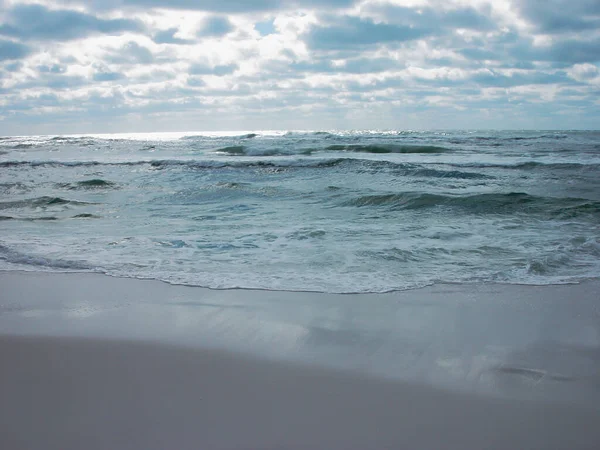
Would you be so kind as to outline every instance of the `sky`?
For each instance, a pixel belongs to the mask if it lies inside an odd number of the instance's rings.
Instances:
[[[598,129],[600,122],[600,0],[363,0],[69,0],[0,0],[0,135],[181,131],[372,129]]]

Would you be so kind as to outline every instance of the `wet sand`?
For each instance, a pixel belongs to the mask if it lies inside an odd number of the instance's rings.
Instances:
[[[402,293],[357,296],[236,290],[217,291],[87,274],[0,273],[0,448],[13,449],[392,449],[510,449],[600,449],[600,359],[599,282],[571,286],[440,286]]]
[[[315,448],[340,449],[395,448],[501,449],[514,448],[543,449],[597,449],[600,442],[600,411],[568,406],[484,398],[400,382],[385,381],[346,372],[262,360],[220,351],[194,350],[147,343],[67,338],[44,338],[2,337],[0,341],[1,377],[0,447],[8,449],[238,449]]]

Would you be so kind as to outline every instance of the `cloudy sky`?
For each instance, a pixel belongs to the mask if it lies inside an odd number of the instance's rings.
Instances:
[[[203,130],[314,129],[575,128],[600,128],[600,0],[237,0],[65,0],[0,0],[0,135]]]

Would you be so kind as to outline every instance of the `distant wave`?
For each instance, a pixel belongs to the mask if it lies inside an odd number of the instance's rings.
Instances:
[[[77,182],[75,185],[79,187],[88,189],[101,188],[111,187],[114,186],[114,183],[101,179],[89,179],[91,180],[86,180]]]
[[[365,159],[355,156],[332,158],[312,158],[301,155],[285,155],[290,157],[274,159],[262,158],[241,160],[223,159],[188,159],[184,160],[174,159],[143,159],[131,161],[104,162],[100,161],[8,161],[0,162],[0,168],[20,168],[53,167],[60,168],[130,166],[146,166],[154,170],[182,169],[193,170],[245,169],[260,168],[275,170],[323,169],[337,167],[343,167],[353,170],[366,170],[374,172],[389,171],[398,175],[415,177],[432,178],[487,180],[495,179],[498,174],[489,170],[519,170],[529,172],[542,170],[572,172],[600,172],[600,163],[590,162],[551,162],[531,161],[519,163],[484,163],[472,162],[412,163]],[[119,185],[111,181],[100,179],[93,179],[70,183],[63,183],[59,186],[70,190],[117,189]],[[2,183],[0,187],[0,191],[8,192],[12,189],[26,191],[30,189],[21,183],[13,184]],[[224,148],[232,154],[238,152],[244,157],[245,147]],[[312,149],[304,152],[310,154]],[[443,169],[440,165],[448,168]]]
[[[0,183],[0,193],[4,195],[8,195],[15,192],[19,193],[23,193],[29,191],[30,187],[25,184],[21,182],[14,182],[10,183]]]
[[[0,215],[0,221],[14,220],[29,221],[52,221],[59,220],[59,218],[55,216],[33,217],[20,217],[6,216]]]
[[[85,147],[97,145],[100,141],[110,141],[110,139],[96,139],[84,136],[82,137],[54,136],[56,137],[43,138],[37,137],[34,142],[19,142],[14,138],[8,138],[5,140],[11,140],[16,143],[3,144],[2,148],[10,150],[22,150],[47,146],[49,145],[55,147],[58,145],[62,146],[71,145],[85,146]]]
[[[88,161],[12,161],[0,162],[0,168],[19,167],[70,167],[117,166],[142,166],[147,165],[154,168],[183,167],[187,167],[193,169],[213,169],[233,167],[279,167],[283,168],[288,167],[330,167],[342,163],[347,160],[343,158],[335,158],[333,159],[292,159],[285,161],[242,161],[220,160],[144,160],[112,162]]]
[[[242,145],[228,146],[214,150],[214,153],[224,154],[238,156],[278,156],[309,155],[320,152],[348,152],[359,153],[382,154],[398,153],[411,154],[431,154],[449,152],[453,150],[443,147],[427,145],[405,145],[386,143],[381,144],[339,144],[322,147],[310,147],[308,148],[296,147],[292,150],[286,148],[268,147],[264,147],[250,148]]]
[[[447,163],[449,166],[465,168],[473,168],[475,169],[480,168],[484,169],[488,168],[499,169],[508,169],[531,170],[540,168],[547,169],[568,170],[575,169],[575,170],[583,168],[600,170],[600,164],[596,163],[571,162],[569,163],[554,163],[535,161],[528,161],[530,162],[501,164],[495,163]]]
[[[355,158],[351,157],[320,159],[298,158],[299,155],[287,155],[296,158],[272,160],[244,160],[240,161],[230,160],[145,160],[114,162],[88,161],[8,161],[0,162],[0,168],[21,167],[76,167],[109,166],[139,166],[148,165],[154,168],[185,167],[192,169],[207,169],[255,167],[306,168],[331,167],[343,164],[367,168],[380,169],[384,168],[397,169],[416,176],[422,176],[481,179],[493,179],[492,175],[469,171],[446,171],[427,167],[429,164],[417,164]],[[463,169],[494,169],[517,170],[536,170],[540,169],[555,170],[578,170],[583,169],[595,171],[600,171],[600,163],[549,163],[537,161],[530,162],[501,164],[495,163],[443,163],[443,165]],[[115,183],[91,180],[83,183],[79,187],[94,187],[115,187]],[[221,149],[232,153],[244,151],[242,146]]]
[[[227,146],[229,147],[220,148],[216,150],[215,149],[215,153],[222,153],[232,155],[245,155],[246,153],[246,148],[243,146]]]
[[[481,180],[488,179],[495,179],[495,177],[493,176],[480,173],[451,170],[450,171],[427,168],[419,168],[412,170],[407,170],[406,173],[407,175],[424,177],[441,178],[468,179],[477,179]]]
[[[200,134],[187,135],[180,138],[178,140],[187,141],[201,141],[213,139],[233,139],[231,140],[240,139],[252,139],[261,136],[257,133],[246,133],[248,134],[243,134],[235,136],[212,136]]]
[[[80,205],[91,204],[93,203],[71,200],[58,197],[43,196],[39,197],[22,200],[4,202],[0,202],[0,210],[10,209],[43,207],[59,205]]]
[[[56,186],[60,188],[65,188],[71,190],[91,190],[108,189],[115,188],[116,184],[110,181],[105,180],[101,179],[90,179],[71,183],[60,183]]]
[[[370,144],[368,145],[353,144],[349,145],[330,145],[324,149],[328,151],[337,151],[360,152],[379,154],[392,153],[412,153],[417,154],[422,153],[426,154],[437,153],[442,153],[452,151],[451,149],[438,146],[424,145],[410,145],[388,144]]]
[[[62,217],[53,216],[31,217],[20,217],[8,216],[0,215],[0,221],[7,221],[11,220],[18,221],[54,221],[68,219],[74,219],[97,218],[101,218],[93,214],[85,213],[83,214],[79,214],[74,216],[61,218]]]
[[[53,142],[57,142],[63,144],[81,143],[81,142],[90,144],[95,143],[95,139],[89,136],[80,136],[76,137],[68,136],[56,136],[48,140]]]
[[[523,212],[529,214],[538,214],[557,219],[566,219],[578,217],[584,215],[600,216],[600,202],[577,198],[561,198],[536,196],[523,193],[489,194],[480,194],[464,196],[454,196],[407,192],[408,193],[366,195],[360,196],[344,202],[340,206],[367,207],[384,207],[392,209],[425,209],[439,207],[445,207],[458,208],[466,212],[476,214],[502,214]]]

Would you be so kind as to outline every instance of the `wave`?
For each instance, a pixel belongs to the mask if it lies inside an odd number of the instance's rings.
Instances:
[[[87,213],[82,213],[84,214],[79,214],[72,217],[74,219],[95,218],[100,218],[102,217],[93,214]]]
[[[303,155],[304,156],[309,156],[316,152],[323,151],[323,148],[300,148],[292,150],[273,147],[269,148],[248,148],[244,146],[230,146],[228,147],[220,148],[213,151],[216,154],[224,154],[232,156],[251,156],[258,157],[281,156],[287,156],[291,157]]]
[[[235,136],[214,136],[198,134],[192,135],[188,135],[180,137],[179,140],[184,141],[195,141],[223,139],[233,139],[231,140],[239,139],[243,139],[247,140],[249,139],[253,139],[261,135],[258,133],[248,133]]]
[[[425,168],[420,169],[416,169],[412,171],[407,171],[408,175],[415,176],[437,178],[467,179],[477,179],[482,180],[489,179],[487,180],[495,179],[496,177],[480,173],[472,172],[468,172],[453,170],[448,171],[435,169]]]
[[[0,260],[15,264],[22,264],[26,265],[51,268],[64,270],[85,271],[93,270],[94,268],[85,263],[80,261],[59,259],[32,255],[22,253],[0,244]]]
[[[0,210],[10,209],[29,208],[43,207],[61,205],[88,205],[93,203],[71,200],[70,200],[59,197],[42,196],[28,199],[4,202],[0,202]]]
[[[8,221],[12,220],[17,221],[25,221],[29,222],[36,221],[54,221],[66,219],[72,219],[95,218],[101,218],[93,214],[85,213],[84,214],[80,214],[70,217],[63,218],[54,216],[34,217],[17,217],[0,215],[0,221]]]
[[[567,163],[549,163],[537,161],[504,164],[490,163],[443,163],[444,166],[465,170],[445,170],[431,167],[426,163],[419,164],[367,159],[356,157],[325,158],[321,159],[311,158],[303,158],[299,155],[292,155],[280,153],[291,158],[272,160],[169,160],[144,160],[111,162],[89,161],[8,161],[0,162],[0,168],[55,167],[77,167],[148,166],[153,169],[166,169],[171,167],[186,168],[191,170],[239,168],[278,168],[282,169],[305,168],[328,168],[341,165],[362,170],[392,170],[400,175],[439,178],[474,179],[495,179],[493,175],[477,171],[477,169],[493,169],[530,171],[541,170],[566,171],[573,170],[577,171],[584,170],[600,172],[600,164],[596,163],[571,162]],[[71,187],[75,189],[113,188],[118,187],[114,182],[102,180],[86,180],[80,184],[72,185],[66,184],[62,187]],[[237,147],[226,147],[232,153],[245,151]],[[303,152],[307,155],[312,153],[313,149],[308,149]]]
[[[448,166],[464,168],[472,168],[476,169],[480,168],[484,169],[491,168],[503,169],[530,170],[542,169],[555,170],[578,170],[584,168],[600,171],[600,164],[596,163],[571,162],[567,163],[555,163],[536,161],[529,161],[529,162],[502,164],[494,163],[446,163]]]
[[[464,196],[454,196],[408,192],[397,194],[382,194],[361,196],[344,202],[339,206],[364,207],[384,207],[394,210],[408,210],[444,207],[459,209],[469,213],[478,214],[512,214],[520,212],[531,214],[541,214],[548,218],[561,219],[565,220],[583,216],[589,216],[600,217],[600,202],[578,198],[561,198],[536,196],[523,193],[489,194],[480,194]]]
[[[442,153],[452,151],[448,148],[428,145],[409,145],[387,144],[370,144],[366,145],[356,144],[343,145],[342,144],[326,146],[324,150],[331,151],[337,151],[360,152],[377,154],[396,153],[419,154],[419,153],[428,154]]]
[[[28,221],[53,221],[60,220],[60,218],[55,216],[35,217],[20,217],[4,216],[0,216],[0,220],[5,221],[9,220]]]
[[[540,276],[558,275],[563,268],[571,266],[575,263],[577,265],[586,264],[582,261],[598,260],[600,257],[600,242],[595,238],[589,238],[585,239],[578,238],[572,239],[569,244],[562,247],[549,254],[531,259],[528,263],[526,269],[528,274]]]
[[[214,151],[215,153],[219,153],[231,155],[246,155],[246,148],[243,146],[227,146],[229,147],[220,148]]]
[[[52,142],[65,143],[80,143],[82,142],[88,144],[92,144],[96,143],[96,139],[89,136],[80,136],[76,137],[70,136],[55,136],[48,140]]]
[[[110,181],[105,180],[101,179],[92,179],[88,180],[85,180],[73,183],[60,183],[56,186],[60,188],[65,188],[71,190],[87,190],[106,189],[115,188],[116,184]]]
[[[0,168],[27,167],[77,167],[100,166],[125,165],[132,165],[149,163],[146,161],[124,162],[110,163],[112,162],[87,161],[55,161],[47,160],[41,161],[6,161],[0,162]]]
[[[0,183],[0,194],[7,195],[15,193],[23,193],[29,191],[31,187],[29,187],[23,183],[19,182],[15,182],[11,183]]]
[[[81,181],[76,183],[76,186],[84,188],[101,188],[110,187],[114,186],[114,183],[105,180],[99,179],[89,179],[91,180],[87,180]]]
[[[239,168],[266,168],[283,169],[306,168],[312,169],[329,168],[343,165],[351,169],[379,171],[391,170],[398,175],[432,178],[477,179],[496,179],[491,175],[469,171],[433,169],[418,164],[400,163],[389,161],[376,161],[367,159],[351,158],[332,158],[330,159],[296,159],[272,161],[226,161],[166,160],[152,160],[125,162],[110,163],[92,162],[57,162],[51,161],[41,162],[10,162],[0,163],[0,167],[18,167],[22,166],[41,167],[57,167],[118,166],[140,166],[147,165],[154,169],[160,170],[172,167],[186,168],[191,170]],[[98,179],[99,180],[88,180],[75,184],[65,183],[58,186],[70,189],[87,189],[116,188],[116,184],[112,182]]]
[[[568,135],[562,134],[542,134],[544,135],[534,136],[520,136],[504,138],[501,140],[508,141],[524,141],[544,139],[555,139],[559,140],[568,138]]]
[[[231,168],[256,167],[331,167],[347,160],[343,158],[336,158],[332,159],[321,159],[317,160],[299,159],[291,159],[287,161],[241,161],[209,160],[145,160],[113,162],[87,161],[10,161],[0,162],[0,168],[37,167],[86,167],[105,166],[109,167],[116,166],[149,166],[153,168],[182,167],[187,167],[193,169],[208,169]]]
[[[553,139],[560,140],[565,139],[569,137],[568,135],[563,133],[551,134],[546,133],[546,134],[537,135],[533,136],[511,136],[507,137],[489,136],[476,136],[465,138],[466,140],[485,141],[502,141],[506,142],[517,141],[530,141],[542,139]]]
[[[401,153],[408,154],[432,154],[450,152],[451,150],[445,147],[426,145],[404,145],[383,143],[381,144],[338,144],[322,147],[300,148],[286,149],[274,147],[266,148],[251,148],[241,145],[228,146],[214,150],[214,153],[236,156],[280,156],[311,155],[318,152],[326,151],[379,154]]]
[[[563,140],[569,138],[569,134],[540,134],[542,135],[530,136],[511,136],[507,137],[493,136],[468,136],[455,138],[451,138],[447,141],[453,144],[465,145],[476,145],[488,147],[501,147],[521,142],[525,145],[529,146],[534,144],[535,141],[552,140]]]

